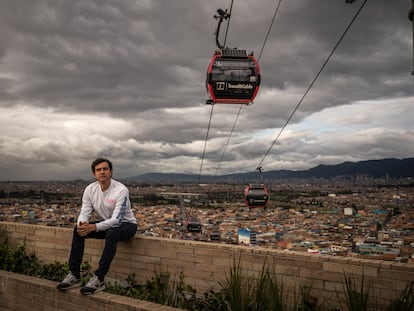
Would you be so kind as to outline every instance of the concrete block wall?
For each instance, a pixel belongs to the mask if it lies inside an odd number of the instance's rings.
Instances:
[[[345,275],[354,279],[358,283],[364,276],[364,283],[373,287],[371,291],[378,300],[379,305],[386,305],[403,290],[408,282],[414,280],[414,263],[400,263],[315,254],[222,244],[148,237],[137,235],[133,240],[119,244],[118,251],[107,277],[123,280],[135,273],[137,282],[142,282],[154,276],[154,272],[168,272],[177,277],[182,271],[185,283],[195,288],[200,295],[210,290],[218,291],[235,260],[239,258],[243,272],[256,277],[266,264],[275,272],[285,288],[291,295],[302,286],[311,286],[313,295],[319,297],[320,301],[327,300],[335,305],[341,298],[341,293],[345,293],[344,286]],[[39,259],[46,263],[58,262],[63,263],[67,261],[71,243],[72,229],[14,223],[0,222],[0,229],[8,231],[11,239],[17,242],[25,242],[28,250],[35,252]],[[103,240],[87,240],[84,259],[90,263],[95,269],[103,248]]]
[[[0,311],[31,311],[35,310],[50,311],[97,310],[120,311],[178,311],[182,309],[174,308],[136,299],[121,296],[102,292],[89,296],[85,296],[80,293],[78,289],[73,289],[63,292],[56,289],[56,283],[48,280],[17,274],[0,270]]]

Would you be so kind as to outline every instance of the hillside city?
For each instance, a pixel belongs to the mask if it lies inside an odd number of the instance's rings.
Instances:
[[[246,185],[238,184],[142,184],[125,183],[129,188],[132,206],[138,221],[138,235],[219,243],[237,244],[247,247],[262,247],[340,256],[349,256],[401,262],[414,262],[414,182],[411,178],[399,179],[371,179],[367,177],[352,178],[312,179],[281,180],[266,184],[270,196],[266,206],[250,208],[246,205],[244,191]],[[81,180],[67,182],[59,181],[51,182],[0,182],[0,221],[73,228],[81,205],[82,191],[89,182]]]

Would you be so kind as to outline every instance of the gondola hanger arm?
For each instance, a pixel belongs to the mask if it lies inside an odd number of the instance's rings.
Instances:
[[[217,14],[215,15],[214,16],[215,19],[218,19],[218,23],[215,34],[216,36],[216,44],[219,49],[223,49],[224,48],[224,44],[221,44],[219,41],[219,36],[221,25],[221,24],[223,21],[224,20],[230,19],[231,14],[227,12],[227,8],[226,10],[221,9],[217,9]]]

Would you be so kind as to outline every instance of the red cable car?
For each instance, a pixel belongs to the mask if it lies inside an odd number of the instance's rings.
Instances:
[[[260,81],[260,69],[257,61],[251,52],[248,56],[246,50],[223,48],[216,51],[208,67],[206,82],[206,87],[210,98],[206,103],[213,104],[219,103],[228,104],[251,104],[256,96],[259,89]]]
[[[261,207],[265,207],[267,203],[269,196],[267,188],[262,184],[251,184],[245,188],[245,198],[246,206],[250,208]]]

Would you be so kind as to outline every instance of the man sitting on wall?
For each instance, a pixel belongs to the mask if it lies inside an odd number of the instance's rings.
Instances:
[[[137,230],[137,221],[131,209],[128,188],[118,181],[112,179],[112,163],[107,159],[103,158],[99,158],[92,162],[92,171],[96,181],[90,184],[85,188],[82,199],[82,205],[73,234],[72,244],[69,259],[69,266],[70,272],[57,287],[59,290],[65,290],[76,287],[80,287],[82,283],[80,279],[80,268],[84,251],[85,238],[105,239],[105,243],[102,255],[99,262],[99,266],[94,273],[94,275],[85,286],[80,289],[81,293],[86,295],[101,291],[105,288],[104,279],[109,269],[116,252],[117,244],[119,241],[128,240],[134,236]],[[97,221],[89,222],[91,215],[95,215]]]

